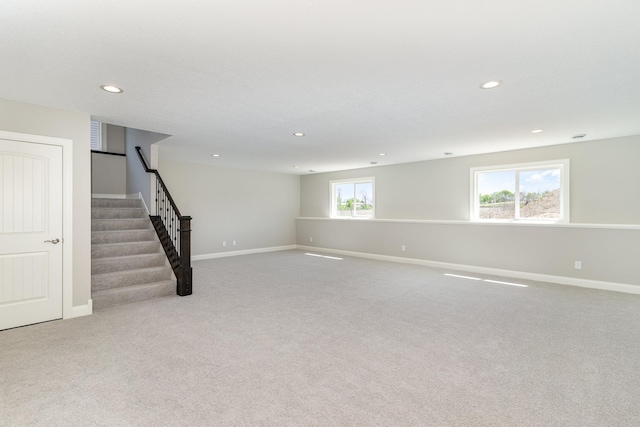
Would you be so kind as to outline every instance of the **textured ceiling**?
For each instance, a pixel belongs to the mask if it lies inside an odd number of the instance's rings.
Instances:
[[[98,1],[74,0],[1,0],[0,5],[0,97],[64,109],[87,112],[99,121],[173,135],[161,143],[162,151],[179,160],[288,173],[321,172],[369,166],[371,161],[387,164],[441,158],[446,151],[457,156],[571,142],[573,134],[587,133],[585,140],[640,134],[640,1],[547,0],[525,1],[317,0],[174,1],[164,0]],[[122,95],[109,94],[99,89],[101,84],[115,84],[125,89]],[[494,78],[505,82],[494,90],[481,90],[479,84]],[[530,134],[536,128],[546,129],[542,134]],[[305,138],[294,137],[293,132],[305,132]]]

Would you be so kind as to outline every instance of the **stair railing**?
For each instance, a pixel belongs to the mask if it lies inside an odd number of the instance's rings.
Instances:
[[[177,295],[184,296],[192,294],[192,277],[190,237],[192,217],[181,214],[157,170],[149,168],[141,152],[141,148],[137,145],[136,150],[139,158],[146,172],[154,174],[156,178],[155,193],[155,212],[150,217],[158,236],[177,279]]]

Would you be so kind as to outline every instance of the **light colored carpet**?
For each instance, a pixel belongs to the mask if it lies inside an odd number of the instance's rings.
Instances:
[[[15,426],[490,426],[640,426],[640,296],[529,282],[525,288],[444,276],[442,270],[361,259],[338,260],[307,256],[299,250],[196,262],[194,268],[194,295],[187,298],[169,297],[105,309],[89,317],[52,322],[0,332],[0,426]]]

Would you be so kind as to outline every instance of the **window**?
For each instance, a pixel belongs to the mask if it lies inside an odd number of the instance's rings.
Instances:
[[[100,122],[92,121],[90,123],[91,127],[90,128],[90,150],[103,151],[102,142],[102,125]]]
[[[355,180],[333,181],[330,182],[331,190],[331,218],[354,218],[369,219],[375,217],[374,210],[374,178],[363,178]]]
[[[471,168],[471,220],[480,221],[484,220],[495,221],[569,222],[569,160],[558,160],[554,161],[491,167]]]

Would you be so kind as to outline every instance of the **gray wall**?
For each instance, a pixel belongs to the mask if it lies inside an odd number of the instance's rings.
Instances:
[[[116,156],[97,153],[91,153],[92,167],[92,179],[91,190],[93,194],[106,194],[123,195],[127,193],[126,188],[126,159],[122,156]],[[106,152],[124,154],[125,152],[125,127],[107,124],[104,136],[106,143]]]
[[[125,154],[125,128],[120,126],[110,124],[106,124],[106,136],[107,142],[106,147],[107,147],[106,151],[113,153]]]
[[[73,233],[74,245],[72,249],[73,255],[73,306],[79,306],[86,305],[91,296],[91,217],[90,184],[91,173],[90,166],[90,118],[89,114],[66,111],[0,99],[0,129],[6,131],[70,139],[74,142],[73,157],[73,188],[74,194],[73,207]]]
[[[640,279],[634,267],[640,248],[640,204],[637,187],[640,182],[640,136],[627,137],[481,155],[303,176],[301,180],[301,218],[297,220],[297,244],[303,245],[474,266],[640,285]],[[469,223],[470,167],[552,160],[570,158],[570,183],[571,223],[617,224],[619,228],[530,225],[484,224]],[[369,176],[376,177],[376,221],[313,219],[308,217],[329,218],[329,180]],[[582,271],[573,269],[575,260],[584,262]],[[401,251],[401,245],[406,245],[406,252]],[[420,220],[402,222],[393,220]]]
[[[152,182],[155,182],[153,175],[145,172],[135,149],[136,146],[140,146],[147,164],[150,168],[154,168],[151,152],[151,145],[170,136],[168,135],[130,128],[126,128],[125,132],[126,160],[126,194],[136,194],[141,193],[148,208],[151,209],[151,200]]]
[[[192,255],[203,255],[238,250],[245,250],[294,245],[296,240],[295,219],[299,214],[299,176],[244,170],[178,162],[164,158],[160,147],[159,171],[183,215],[193,216],[192,229]],[[221,246],[224,240],[228,241],[226,247]],[[231,245],[233,240],[237,242],[236,246]]]
[[[376,219],[459,220],[469,220],[470,188],[470,168],[474,167],[564,159],[570,159],[571,223],[624,224],[640,224],[640,197],[634,196],[638,194],[637,186],[640,182],[640,136],[628,137],[559,145],[539,148],[404,164],[361,169],[323,174],[306,175],[301,178],[301,217],[329,217],[329,180],[373,176],[376,180]]]
[[[309,219],[299,218],[297,222],[297,244],[316,247],[388,256],[401,257],[460,265],[575,278],[633,285],[640,285],[640,278],[636,267],[640,245],[640,229],[617,229],[578,227],[460,223],[349,220],[339,219]],[[582,261],[582,270],[574,270],[574,261]],[[400,250],[404,244],[406,251]]]
[[[92,164],[91,193],[96,194],[123,195],[127,194],[127,189],[126,184],[127,180],[126,167],[126,158],[122,156],[116,156],[97,153],[91,153]]]

